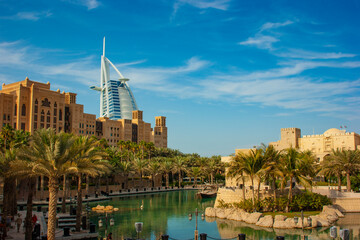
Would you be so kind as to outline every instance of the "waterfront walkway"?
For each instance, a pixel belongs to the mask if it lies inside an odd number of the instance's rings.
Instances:
[[[104,201],[112,199],[113,197],[130,196],[140,194],[156,193],[174,191],[185,190],[200,189],[204,186],[200,185],[199,184],[197,188],[190,186],[186,186],[183,188],[173,187],[165,188],[167,187],[145,188],[131,189],[127,190],[115,191],[110,192],[108,196],[102,195],[94,196],[96,195],[90,195],[83,198],[83,202]],[[85,237],[96,237],[99,235],[96,233],[90,234],[88,229],[77,233],[71,233],[71,237],[63,237],[64,230],[59,228],[56,231],[56,239],[59,240],[65,239],[70,240],[81,239]],[[25,233],[24,223],[22,223],[19,233],[17,231],[15,221],[18,218],[15,216],[10,228],[7,239],[24,239]],[[41,236],[46,235],[47,227],[45,217],[43,211],[47,212],[47,208],[37,209],[42,211],[32,211],[36,215],[40,225],[40,230]],[[49,204],[47,200],[43,201],[35,200],[32,204],[36,206],[45,205]],[[22,210],[17,212],[21,214],[23,222],[26,215],[26,210]],[[67,199],[66,202],[68,204],[75,204],[74,199]],[[18,201],[18,205],[22,206],[26,206],[26,201]],[[56,215],[59,217],[64,215],[60,213]],[[61,201],[58,201],[58,204],[61,204]]]

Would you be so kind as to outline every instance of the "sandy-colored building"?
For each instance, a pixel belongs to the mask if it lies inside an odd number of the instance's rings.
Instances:
[[[356,133],[352,132],[346,132],[346,130],[341,130],[334,128],[329,129],[322,134],[310,135],[305,135],[301,137],[301,130],[297,128],[281,128],[281,139],[278,141],[269,143],[269,145],[273,145],[277,150],[282,150],[291,147],[297,148],[301,151],[309,150],[314,153],[320,163],[325,156],[330,154],[334,150],[352,150],[359,149],[360,145],[360,135]]]
[[[42,128],[53,128],[58,132],[63,131],[80,135],[93,135],[99,138],[105,138],[109,144],[115,146],[120,140],[136,142],[139,143],[140,141],[153,142],[156,147],[167,148],[167,136],[166,117],[161,116],[155,117],[156,123],[154,129],[151,128],[151,124],[143,121],[143,112],[138,110],[132,112],[132,119],[109,120],[111,119],[104,117],[96,119],[96,115],[84,113],[84,106],[76,103],[76,93],[64,92],[50,90],[50,83],[43,83],[32,81],[27,78],[23,81],[17,82],[10,84],[2,84],[2,90],[0,90],[0,126],[9,125],[16,129],[21,129],[32,133],[36,130]]]

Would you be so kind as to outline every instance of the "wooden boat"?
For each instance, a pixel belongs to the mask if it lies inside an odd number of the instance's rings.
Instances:
[[[213,198],[217,196],[217,186],[210,185],[208,186],[207,186],[199,192],[197,193],[197,197],[200,198]]]

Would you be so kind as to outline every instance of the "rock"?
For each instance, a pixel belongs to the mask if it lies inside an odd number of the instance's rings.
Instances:
[[[243,217],[243,219],[246,223],[255,224],[257,223],[259,219],[262,215],[262,213],[258,212],[253,212],[255,213],[251,213],[245,220]]]
[[[311,224],[312,226],[310,227],[315,228],[318,226],[318,222],[316,217],[314,216],[310,216],[311,220],[312,218],[312,222]]]
[[[227,216],[227,219],[232,220],[238,221],[242,221],[242,219],[243,221],[242,216],[245,211],[241,209],[235,209],[232,213]]]
[[[282,215],[276,215],[275,217],[275,221],[284,221],[288,218],[286,216]]]
[[[288,226],[288,228],[295,228],[295,224],[296,225],[293,218],[287,218],[285,221],[285,222]]]
[[[205,216],[212,217],[216,217],[216,209],[211,207],[209,207],[205,209]]]
[[[326,220],[322,218],[318,217],[318,214],[317,216],[313,216],[312,219],[312,223],[313,227],[329,227],[330,225],[330,223]],[[314,224],[316,221],[316,226],[314,226]],[[314,220],[315,218],[315,222]]]
[[[235,208],[226,208],[224,211],[225,218],[229,218],[227,217],[232,214],[235,210]]]
[[[335,215],[331,215],[329,211],[327,212],[322,212],[318,215],[317,216],[317,217],[329,222],[329,223],[333,223],[338,220],[338,217],[336,213],[334,211],[333,214]]]
[[[225,213],[225,209],[221,208],[216,208],[216,217],[219,218],[225,219],[226,217]]]
[[[258,222],[256,224],[257,226],[266,227],[272,227],[273,225],[273,217],[270,215],[269,215],[259,218]]]
[[[343,218],[344,216],[344,214],[340,211],[337,209],[335,209],[335,211],[339,218]]]
[[[250,215],[250,213],[245,212],[247,211],[243,211],[241,215],[242,221],[244,221],[245,223],[246,219],[248,219]]]
[[[285,221],[279,220],[275,220],[273,224],[273,228],[287,228],[287,223]]]

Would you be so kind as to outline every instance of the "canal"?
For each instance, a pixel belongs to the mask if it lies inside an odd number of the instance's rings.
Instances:
[[[205,199],[201,200],[195,198],[196,191],[190,190],[177,191],[160,193],[135,195],[124,197],[114,197],[111,201],[96,202],[90,203],[90,207],[94,207],[99,204],[102,205],[111,205],[120,210],[112,214],[108,219],[113,218],[115,222],[114,226],[108,226],[108,232],[112,232],[113,239],[117,239],[136,238],[135,222],[143,222],[143,229],[140,235],[140,239],[159,239],[162,234],[170,235],[170,239],[184,240],[193,239],[196,221],[194,212],[197,207],[199,211],[198,222],[198,227],[199,233],[206,233],[209,237],[219,239],[227,239],[236,237],[240,233],[246,234],[246,239],[263,240],[274,239],[278,236],[285,236],[285,239],[293,240],[298,239],[303,233],[301,229],[291,230],[280,230],[263,228],[241,222],[210,218],[201,219],[201,214],[205,212],[206,207],[213,207],[215,199]],[[338,221],[337,225],[343,228],[347,228],[351,230],[352,239],[359,239],[360,219],[360,214],[348,214],[345,218]],[[316,240],[323,239],[330,239],[329,234],[329,229],[314,229],[310,230],[305,230],[304,234],[308,236],[308,239]],[[91,221],[97,224],[100,214],[95,213],[91,213]],[[104,236],[105,227],[98,229],[101,236]],[[190,222],[187,215],[192,212],[192,219]]]

